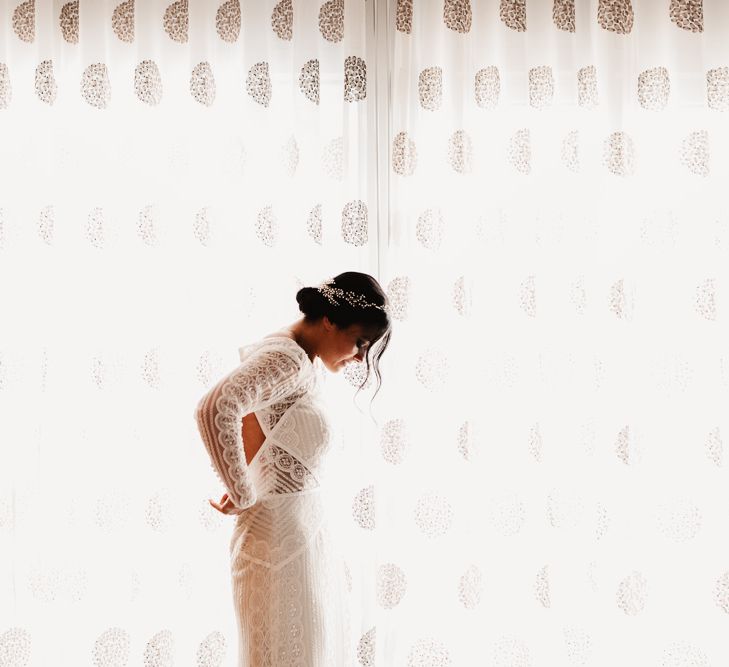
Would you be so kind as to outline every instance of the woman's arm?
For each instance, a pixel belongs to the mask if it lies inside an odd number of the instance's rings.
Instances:
[[[239,367],[218,382],[198,403],[195,416],[200,434],[210,457],[213,468],[224,485],[233,504],[239,509],[244,509],[256,503],[257,495],[250,476],[243,447],[242,432],[242,419],[244,415],[261,409],[281,400],[295,391],[299,383],[302,371],[300,361],[285,351],[264,348],[253,353],[241,363]]]

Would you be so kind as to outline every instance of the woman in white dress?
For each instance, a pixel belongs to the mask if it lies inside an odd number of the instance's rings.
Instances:
[[[289,326],[239,349],[241,365],[221,380],[199,401],[194,415],[213,467],[227,491],[219,503],[209,501],[219,512],[238,515],[230,543],[233,597],[238,625],[238,667],[349,667],[355,663],[346,593],[344,562],[328,526],[322,491],[321,463],[330,443],[330,428],[320,394],[317,361],[331,372],[338,372],[346,363],[366,361],[369,376],[371,349],[378,343],[372,362],[379,382],[378,361],[387,346],[391,331],[388,301],[379,283],[366,273],[346,272],[315,287],[304,287],[295,294],[303,317]]]

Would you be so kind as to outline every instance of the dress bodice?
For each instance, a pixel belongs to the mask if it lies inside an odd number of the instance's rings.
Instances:
[[[240,509],[233,538],[240,541],[235,553],[269,567],[281,567],[302,550],[317,533],[325,518],[321,494],[323,461],[331,443],[331,427],[321,397],[321,370],[292,338],[283,335],[267,337],[239,349],[241,365],[224,378],[199,402],[196,414],[200,431],[209,453],[214,468],[225,485],[233,502]],[[241,432],[242,416],[254,412],[266,438],[250,463],[246,463]]]

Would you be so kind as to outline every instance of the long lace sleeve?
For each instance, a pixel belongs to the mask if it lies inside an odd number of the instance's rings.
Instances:
[[[195,416],[200,434],[210,457],[212,465],[226,488],[233,503],[238,509],[244,509],[256,503],[257,494],[251,479],[243,447],[242,432],[242,419],[244,415],[261,409],[281,400],[295,391],[301,377],[301,363],[295,357],[279,349],[263,349],[255,352],[247,358],[231,373],[218,382],[198,403]]]

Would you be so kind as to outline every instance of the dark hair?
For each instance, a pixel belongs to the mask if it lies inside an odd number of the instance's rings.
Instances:
[[[296,297],[300,310],[308,323],[315,322],[325,316],[341,330],[353,325],[361,325],[370,341],[365,357],[367,371],[363,381],[358,388],[357,393],[366,385],[370,372],[370,353],[378,341],[379,344],[372,360],[372,365],[378,380],[378,385],[372,400],[381,387],[381,378],[378,362],[388,345],[391,333],[391,322],[388,314],[379,308],[352,305],[345,299],[337,299],[338,305],[331,303],[324,294],[315,287],[305,287],[298,290]],[[344,272],[335,277],[332,286],[361,296],[369,303],[380,305],[388,305],[387,297],[377,280],[368,274],[357,272]]]

